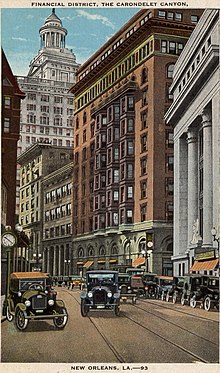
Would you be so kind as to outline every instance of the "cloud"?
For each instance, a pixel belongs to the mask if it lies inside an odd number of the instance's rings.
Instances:
[[[17,37],[12,37],[12,40],[21,41],[22,42],[26,42],[31,41],[25,38]]]
[[[88,13],[87,11],[82,10],[78,10],[76,11],[79,17],[84,17],[89,20],[95,21],[99,21],[104,25],[113,29],[115,29],[115,25],[106,17],[101,15]]]

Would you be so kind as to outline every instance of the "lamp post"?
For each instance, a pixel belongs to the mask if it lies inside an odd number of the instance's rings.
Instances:
[[[215,237],[217,236],[217,231],[215,227],[214,226],[211,230],[211,233],[213,237],[213,242],[215,242],[216,240],[217,244],[217,252],[219,258],[219,237]]]
[[[147,243],[147,247],[146,249],[142,249],[141,252],[142,254],[145,258],[145,263],[146,271],[148,274],[149,270],[149,264],[148,259],[152,253],[152,249],[151,248],[153,247],[153,243],[150,241],[148,242]]]
[[[65,274],[68,275],[69,275],[69,269],[70,263],[71,261],[66,259],[64,260],[65,266]],[[66,269],[67,266],[67,271]]]

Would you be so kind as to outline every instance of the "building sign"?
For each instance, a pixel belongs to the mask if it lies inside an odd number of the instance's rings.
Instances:
[[[215,254],[214,250],[209,250],[211,251],[201,252],[196,254],[195,256],[195,260],[198,260],[211,259],[215,258]]]

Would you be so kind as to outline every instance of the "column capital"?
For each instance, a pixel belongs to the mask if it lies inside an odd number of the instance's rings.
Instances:
[[[188,144],[192,143],[196,143],[198,141],[198,137],[197,132],[193,129],[188,129],[187,136],[187,142]]]
[[[203,129],[205,127],[210,127],[212,124],[212,119],[211,110],[210,110],[206,108],[204,109],[203,109],[200,115],[201,115],[202,122],[201,122],[202,124]]]

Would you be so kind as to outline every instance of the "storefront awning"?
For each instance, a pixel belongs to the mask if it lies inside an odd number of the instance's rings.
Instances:
[[[93,263],[93,261],[88,261],[82,266],[85,268],[89,268]]]
[[[101,264],[101,263],[105,263],[105,260],[98,260],[97,262]]]
[[[140,257],[136,259],[132,262],[132,266],[135,267],[137,267],[141,265],[144,265],[145,263],[145,258],[144,257]]]
[[[81,261],[77,262],[77,265],[83,265],[83,263],[84,262]]]
[[[115,259],[111,259],[110,258],[109,263],[117,263],[119,261]]]
[[[216,260],[202,261],[195,261],[191,268],[190,267],[190,272],[194,271],[207,270],[214,270],[218,263],[218,259],[214,259]]]

